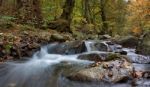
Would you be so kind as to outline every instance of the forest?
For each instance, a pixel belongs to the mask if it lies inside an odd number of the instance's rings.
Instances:
[[[0,0],[0,87],[122,87],[150,87],[150,16],[150,0]]]

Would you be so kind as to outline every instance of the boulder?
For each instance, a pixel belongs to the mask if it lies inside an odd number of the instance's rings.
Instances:
[[[78,59],[87,60],[98,62],[103,61],[107,61],[119,59],[123,58],[124,57],[116,53],[104,52],[95,52],[93,53],[82,54],[78,56]]]
[[[88,51],[95,51],[108,52],[115,52],[119,53],[123,51],[122,48],[122,46],[114,43],[110,41],[96,40],[90,40],[92,41],[88,40],[86,41],[85,42],[86,47],[87,45]]]
[[[87,51],[102,51],[107,52],[109,49],[108,45],[103,41],[97,40],[99,41],[95,40],[88,40],[84,42],[86,43],[85,44],[87,48]]]
[[[137,38],[133,36],[123,36],[125,37],[121,37],[121,38],[116,40],[115,42],[118,44],[122,45],[124,47],[128,47],[135,48],[138,44],[138,38]]]
[[[68,79],[75,81],[91,82],[96,81],[104,81],[106,82],[115,83],[129,80],[130,76],[131,78],[132,67],[130,63],[125,60],[114,60],[116,61],[103,62],[99,64],[100,65],[94,67],[90,67],[74,72],[67,76]]]
[[[107,53],[89,53],[87,54],[82,54],[78,56],[78,59],[87,60],[93,61],[97,62],[105,60],[105,56],[107,56]]]
[[[82,40],[75,40],[77,41],[64,42],[57,44],[53,45],[55,46],[49,47],[48,48],[49,53],[60,54],[68,54],[66,55],[79,54],[85,52],[92,52],[96,51],[98,52],[98,55],[103,55],[113,52],[115,53],[126,54],[126,53],[122,51],[122,47],[120,45],[114,44],[109,44],[112,42],[108,41],[95,41],[91,40],[93,41],[89,40],[86,41]],[[60,36],[59,38],[57,35],[52,35],[52,38],[56,37],[54,38],[58,37],[57,40],[59,39],[60,42],[64,40],[63,37]],[[97,55],[97,52],[96,54],[94,53],[95,54],[90,54],[87,56],[96,55]],[[84,55],[83,53],[82,57]]]
[[[136,51],[137,53],[145,55],[150,55],[150,32],[148,32],[144,34],[141,38],[141,40],[138,45]]]
[[[52,54],[56,54],[69,55],[77,54],[82,53],[87,51],[85,50],[87,50],[85,46],[84,41],[70,41],[72,42],[67,42],[56,44],[55,44],[52,46],[48,47],[48,52]]]

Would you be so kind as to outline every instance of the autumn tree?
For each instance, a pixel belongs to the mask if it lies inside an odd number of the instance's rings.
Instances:
[[[126,8],[127,2],[124,0],[79,0],[78,2],[77,0],[77,5],[76,5],[74,14],[74,19],[79,20],[79,18],[81,19],[85,18],[88,23],[89,23],[89,20],[93,26],[94,24],[94,28],[93,28],[95,32],[96,34],[96,32],[100,34],[100,35],[103,34],[107,34],[111,35],[120,34],[124,28],[125,27],[126,17]],[[80,3],[82,3],[82,8],[79,7]],[[83,9],[82,10],[82,11],[79,10]],[[79,23],[81,22],[77,23],[80,25]],[[80,14],[82,13],[83,15]],[[88,29],[87,27],[86,29]]]
[[[105,10],[106,16],[108,27],[108,32],[110,35],[114,35],[118,34],[121,35],[124,33],[121,31],[125,29],[126,17],[127,13],[126,15],[127,12],[126,11],[127,2],[124,0],[115,0],[111,1],[113,0],[108,0],[106,3]]]
[[[150,30],[150,20],[149,22],[150,18],[150,10],[149,8],[150,4],[149,0],[133,0],[135,1],[130,1],[128,5],[128,13],[129,13],[127,17],[128,21],[130,24],[128,24],[129,27],[133,33],[133,34],[140,35],[144,33],[145,31]]]

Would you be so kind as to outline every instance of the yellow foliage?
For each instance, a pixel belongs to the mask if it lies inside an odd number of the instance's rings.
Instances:
[[[148,29],[148,25],[150,25],[148,21],[150,20],[150,15],[149,17],[150,13],[150,9],[149,8],[150,4],[149,0],[133,0],[135,1],[131,1],[129,4],[127,9],[129,14],[127,18],[129,23],[130,23],[131,27],[133,27],[132,29],[131,28],[132,33],[140,35],[138,34],[141,34],[142,30],[146,31]],[[140,26],[140,28],[138,27],[134,27],[135,26]]]
[[[132,30],[133,34],[136,35],[141,35],[142,31],[143,30],[139,27],[134,27]]]

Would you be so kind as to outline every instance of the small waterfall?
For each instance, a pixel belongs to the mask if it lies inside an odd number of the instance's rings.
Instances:
[[[100,51],[104,52],[105,51],[106,52],[110,50],[109,45],[108,46],[107,41],[97,41],[89,40],[91,41],[86,41],[84,42],[87,49],[87,52],[96,51]]]
[[[35,53],[32,58],[28,61],[23,63],[7,62],[2,65],[0,65],[0,87],[50,87],[46,85],[46,84],[50,83],[48,81],[50,80],[51,76],[50,77],[53,68],[51,66],[58,64],[62,62],[71,62],[86,63],[90,63],[90,61],[81,60],[77,59],[78,55],[68,55],[50,54],[48,52],[48,48],[51,49],[51,47],[55,46],[57,44],[52,44],[45,46],[41,47],[41,50]]]
[[[93,51],[92,50],[91,46],[95,43],[92,41],[86,41],[84,42],[86,47],[87,47],[87,52]]]

